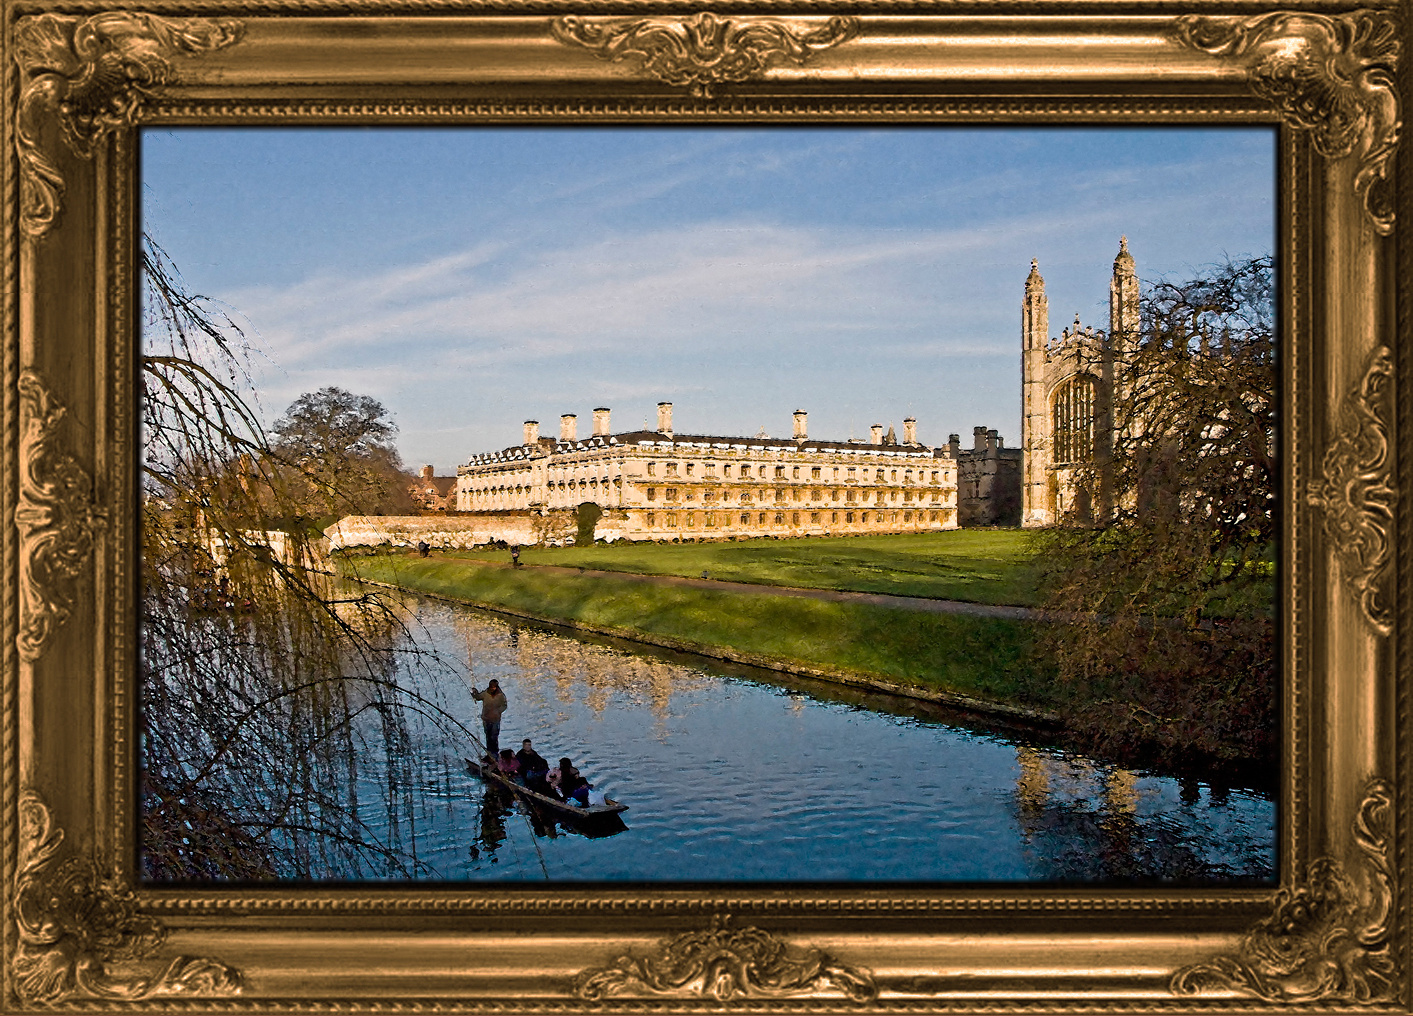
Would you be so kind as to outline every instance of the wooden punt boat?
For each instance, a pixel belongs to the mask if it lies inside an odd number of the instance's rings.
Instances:
[[[469,758],[464,760],[469,772],[490,784],[504,788],[556,819],[578,823],[593,823],[612,818],[627,810],[628,805],[605,798],[606,804],[583,807],[567,803],[563,800],[536,792]]]

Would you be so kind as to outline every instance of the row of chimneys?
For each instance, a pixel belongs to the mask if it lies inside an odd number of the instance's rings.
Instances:
[[[981,452],[1004,448],[1004,442],[996,429],[989,429],[984,426],[976,426],[973,430],[973,451]],[[960,449],[960,434],[950,434],[948,444],[953,458],[959,457]]]
[[[802,441],[807,439],[806,425],[807,413],[797,409],[794,413],[794,428],[793,439]],[[916,420],[911,416],[903,420],[904,429],[903,444],[916,444]],[[870,426],[870,443],[876,445],[883,444],[883,424],[875,424]]]
[[[593,410],[593,436],[608,436],[610,432],[610,412],[608,408],[600,407]],[[658,411],[657,432],[672,435],[672,402],[660,402],[657,407]],[[563,414],[560,418],[560,441],[571,442],[576,440],[577,414]],[[793,439],[799,441],[807,440],[807,413],[801,409],[793,412]],[[524,423],[524,444],[529,445],[537,444],[539,440],[539,422],[527,419]],[[904,444],[916,444],[916,420],[910,416],[904,420]],[[870,427],[871,444],[882,444],[882,424],[875,424]]]
[[[610,432],[610,409],[603,407],[593,410],[593,436],[608,436]],[[561,416],[560,441],[571,442],[576,441],[577,421],[577,414],[565,414]],[[539,422],[534,420],[526,420],[524,424],[524,445],[536,445],[539,440]],[[663,421],[666,420],[666,432],[671,433],[671,403],[659,403],[659,429],[663,429]]]
[[[593,436],[608,436],[610,432],[610,408],[600,407],[593,410]],[[577,429],[577,414],[563,414],[560,419],[560,441],[575,442]],[[658,407],[658,432],[672,435],[672,402],[659,402]],[[524,444],[531,445],[538,443],[539,437],[539,422],[534,420],[526,420],[524,424]]]

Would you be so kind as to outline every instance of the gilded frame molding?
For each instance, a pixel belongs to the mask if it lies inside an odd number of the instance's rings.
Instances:
[[[1395,525],[1408,492],[1398,450],[1413,440],[1408,349],[1413,328],[1413,193],[1400,146],[1413,6],[1400,2],[1137,0],[879,0],[866,6],[829,0],[369,0],[4,1],[3,227],[0,655],[0,851],[4,905],[0,986],[4,1011],[797,1011],[1326,1010],[1410,1010],[1409,712],[1409,537]],[[297,887],[224,892],[142,888],[133,877],[134,330],[135,128],[145,124],[530,122],[1270,123],[1279,131],[1283,368],[1285,724],[1278,889],[1138,891],[1033,887],[567,887],[545,890]]]

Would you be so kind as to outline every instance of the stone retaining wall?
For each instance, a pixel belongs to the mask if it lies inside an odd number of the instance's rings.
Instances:
[[[332,550],[363,546],[414,546],[422,540],[433,548],[448,549],[467,548],[500,542],[516,546],[573,544],[577,529],[575,511],[552,511],[542,514],[531,512],[479,513],[474,515],[418,516],[348,516],[324,530]],[[595,539],[610,542],[628,537],[627,513],[605,512],[595,527]]]

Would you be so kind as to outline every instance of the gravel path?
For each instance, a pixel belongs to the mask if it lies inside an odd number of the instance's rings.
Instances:
[[[520,567],[561,574],[574,574],[590,577],[611,577],[616,579],[664,585],[673,585],[723,591],[800,597],[843,602],[865,603],[898,609],[1010,619],[1041,620],[1043,611],[1020,606],[978,604],[973,602],[874,593],[780,586],[702,578],[620,572],[545,565],[521,565]],[[513,567],[501,562],[478,562],[497,567]]]

